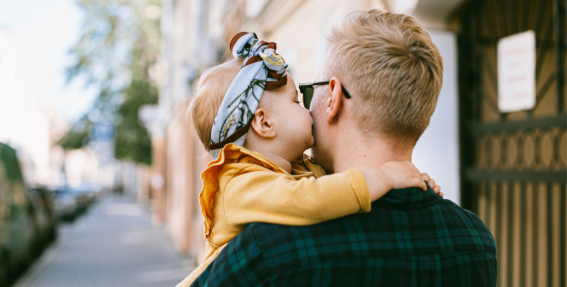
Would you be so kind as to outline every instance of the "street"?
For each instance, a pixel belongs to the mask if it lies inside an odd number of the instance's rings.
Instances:
[[[195,268],[191,259],[178,253],[161,228],[152,225],[150,213],[143,206],[132,199],[108,195],[93,206],[86,214],[69,224],[60,224],[58,239],[13,286],[21,287],[112,286],[175,286]]]

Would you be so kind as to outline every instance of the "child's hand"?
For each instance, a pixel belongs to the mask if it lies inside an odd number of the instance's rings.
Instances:
[[[427,182],[432,190],[434,191],[442,197],[444,197],[444,195],[441,191],[441,187],[437,185],[436,184],[434,180],[426,173],[421,173],[422,180],[427,181]]]
[[[427,190],[426,181],[435,192],[441,196],[445,196],[441,191],[441,187],[436,185],[435,181],[426,174],[425,173],[421,174],[411,162],[405,161],[391,161],[384,163],[379,169],[372,169],[362,170],[369,189],[370,197],[371,201],[375,201],[383,196],[392,189],[398,189],[414,187],[418,187]]]
[[[391,161],[383,164],[379,169],[383,171],[386,176],[385,178],[390,189],[399,189],[413,187],[419,187],[423,189],[423,190],[427,190],[427,187],[423,178],[419,171],[411,162],[407,161]]]

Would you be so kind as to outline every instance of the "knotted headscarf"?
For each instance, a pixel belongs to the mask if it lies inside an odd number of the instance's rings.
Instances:
[[[235,59],[244,59],[241,69],[229,87],[220,106],[212,128],[210,148],[210,152],[213,158],[217,159],[221,149],[228,143],[233,143],[243,146],[255,112],[261,99],[264,90],[270,90],[285,86],[287,82],[287,65],[282,57],[276,53],[276,43],[259,40],[255,33],[242,32],[235,35],[230,44],[231,51]]]

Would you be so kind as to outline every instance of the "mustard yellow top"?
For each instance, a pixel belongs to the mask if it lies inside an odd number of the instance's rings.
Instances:
[[[369,192],[364,176],[360,170],[354,169],[326,176],[323,169],[305,156],[292,163],[292,175],[260,154],[234,144],[228,144],[221,151],[217,160],[211,162],[202,174],[203,188],[199,197],[205,221],[206,255],[201,265],[180,283],[176,287],[188,287],[207,267],[218,255],[222,249],[250,223],[259,222],[297,226],[314,224],[356,213],[370,211],[371,205]]]

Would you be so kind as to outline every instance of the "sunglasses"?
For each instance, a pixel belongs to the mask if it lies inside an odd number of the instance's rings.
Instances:
[[[303,102],[305,109],[309,109],[313,97],[314,91],[314,86],[321,85],[326,85],[330,83],[330,81],[325,81],[321,82],[305,83],[300,83],[299,86],[299,90],[301,94],[302,92],[303,98]],[[344,86],[341,85],[342,91],[346,98],[350,99],[352,97],[351,96],[344,87]]]

